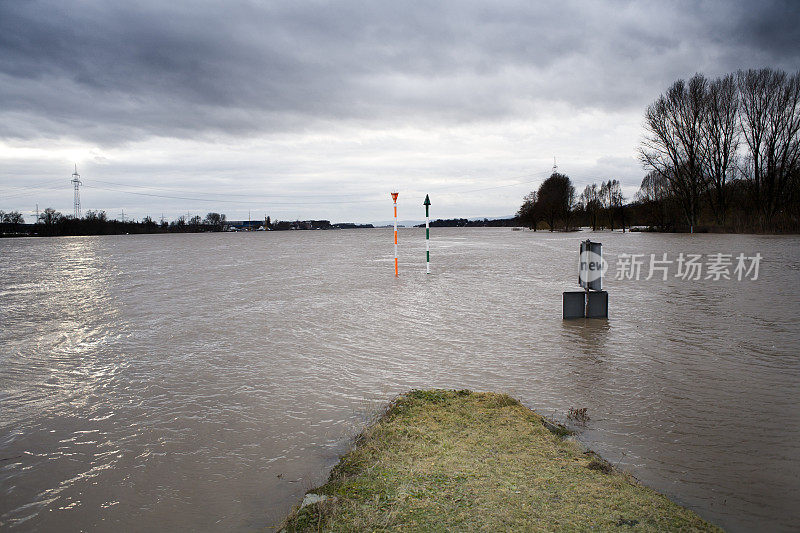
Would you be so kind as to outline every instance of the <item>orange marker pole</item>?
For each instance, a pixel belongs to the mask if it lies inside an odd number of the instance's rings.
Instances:
[[[397,225],[397,200],[399,193],[397,192],[392,192],[391,195],[393,200],[394,206],[394,254],[395,276],[397,277],[399,276],[398,265],[398,259],[397,246],[398,242]]]

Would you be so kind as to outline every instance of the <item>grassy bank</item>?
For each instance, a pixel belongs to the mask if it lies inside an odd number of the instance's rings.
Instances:
[[[478,530],[634,530],[667,531],[719,530],[694,514],[618,471],[574,442],[564,438],[563,432],[507,395],[438,390],[409,392],[392,402],[383,416],[356,439],[356,446],[334,468],[326,484],[309,492],[327,499],[294,510],[284,524],[285,531]]]

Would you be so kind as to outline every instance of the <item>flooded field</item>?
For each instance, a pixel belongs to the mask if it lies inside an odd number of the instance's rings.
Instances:
[[[368,230],[126,236],[0,240],[0,528],[15,530],[251,530],[277,524],[305,490],[321,481],[373,410],[399,392],[416,387],[466,388],[510,393],[541,413],[564,421],[569,408],[587,408],[590,419],[578,437],[613,463],[729,531],[790,530],[800,521],[800,243],[799,237],[520,232],[507,229],[432,229],[430,276],[425,276],[424,229],[400,229],[400,278],[395,280],[391,229]],[[609,321],[561,320],[561,291],[576,289],[578,242],[588,237],[601,241],[610,267],[606,280],[611,309]],[[681,254],[733,254],[732,274],[738,254],[762,256],[757,279],[681,279],[676,262],[646,281],[651,253],[674,260]],[[615,279],[623,254],[645,254],[640,279]]]

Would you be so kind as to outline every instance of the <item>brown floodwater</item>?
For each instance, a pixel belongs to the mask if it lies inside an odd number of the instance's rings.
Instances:
[[[366,230],[127,236],[0,240],[0,528],[19,531],[136,530],[249,531],[277,524],[308,488],[320,483],[374,409],[400,392],[416,387],[464,388],[508,392],[544,415],[565,421],[568,409],[586,407],[591,420],[578,428],[579,439],[647,484],[730,531],[792,530],[800,520],[800,238],[793,236],[667,235],[635,233],[557,234],[499,229],[431,229],[432,275],[424,274],[424,229],[400,229],[400,278],[394,279],[391,229]],[[576,290],[578,242],[588,237],[601,241],[610,267],[604,283],[609,292],[610,320],[561,320],[561,291]],[[681,280],[673,263],[667,281],[646,278],[650,253],[676,260],[679,254],[761,254],[758,280]],[[641,280],[614,279],[621,254],[646,254]]]

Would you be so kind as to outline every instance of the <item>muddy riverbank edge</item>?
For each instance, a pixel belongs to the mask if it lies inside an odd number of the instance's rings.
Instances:
[[[506,394],[437,390],[412,390],[391,401],[379,417],[355,441],[352,450],[341,458],[325,484],[309,491],[278,529],[283,531],[490,530],[553,530],[722,531],[699,517],[615,468],[570,438],[567,429],[548,421]]]

